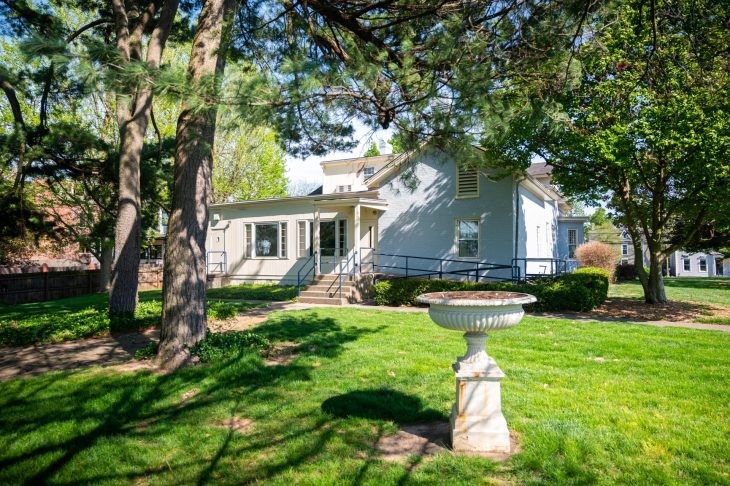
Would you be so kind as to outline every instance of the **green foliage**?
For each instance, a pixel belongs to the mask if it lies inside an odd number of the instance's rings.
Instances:
[[[379,150],[377,144],[373,141],[367,150],[363,155],[365,157],[377,156],[381,155]]]
[[[6,306],[0,306],[0,345],[18,346],[50,342],[56,342],[107,334],[111,331],[118,332],[127,332],[159,325],[162,308],[159,291],[140,292],[140,301],[133,316],[119,315],[109,318],[107,314],[107,294],[94,294],[54,301]],[[241,302],[213,302],[208,303],[208,318],[215,320],[229,319],[237,313],[257,306]]]
[[[269,348],[271,344],[267,338],[255,333],[247,331],[230,331],[232,332],[216,333],[208,332],[205,339],[197,343],[190,349],[193,356],[197,356],[204,363],[219,361],[225,359],[236,357],[242,353],[252,350],[263,350]]]
[[[213,203],[252,200],[285,196],[287,183],[285,161],[285,153],[279,145],[275,132],[267,128],[251,126],[237,121],[224,125],[217,131],[214,149],[213,182]]]
[[[295,300],[297,297],[297,290],[295,286],[282,286],[275,284],[239,284],[225,287],[207,290],[207,297],[214,299],[232,299],[251,300],[282,301]]]
[[[155,342],[150,342],[144,347],[135,351],[134,358],[137,360],[150,360],[154,358],[157,354],[159,348],[159,344]]]
[[[533,282],[516,284],[508,282],[462,282],[450,280],[429,279],[403,279],[379,281],[375,286],[375,301],[377,305],[410,306],[417,305],[416,299],[419,294],[431,292],[464,290],[475,291],[504,291],[528,293],[537,297],[538,301],[526,307],[529,311],[589,311],[606,301],[608,290],[608,274],[602,269],[582,269],[555,279],[544,279]]]

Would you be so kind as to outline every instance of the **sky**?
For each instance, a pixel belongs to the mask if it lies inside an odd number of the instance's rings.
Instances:
[[[292,182],[309,182],[321,184],[323,179],[323,173],[320,164],[321,161],[333,160],[361,156],[370,146],[373,141],[377,142],[379,138],[389,140],[391,136],[391,130],[379,130],[375,132],[356,120],[353,125],[355,130],[354,139],[360,141],[357,147],[349,152],[333,152],[321,157],[313,156],[303,159],[287,156],[286,159],[287,177]]]

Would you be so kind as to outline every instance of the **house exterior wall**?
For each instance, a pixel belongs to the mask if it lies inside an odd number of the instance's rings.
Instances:
[[[251,205],[244,207],[229,206],[212,208],[207,240],[207,250],[209,254],[209,263],[215,263],[218,255],[209,252],[225,251],[227,260],[227,273],[234,283],[253,282],[272,282],[286,284],[297,284],[297,271],[304,268],[308,257],[297,258],[297,221],[314,221],[314,205],[310,200],[298,203],[275,203]],[[286,258],[272,257],[244,257],[244,225],[248,223],[264,223],[287,222],[287,235],[286,239],[287,251]],[[348,247],[353,240],[352,210],[347,207],[340,210],[320,210],[320,220],[347,219],[347,235]],[[220,220],[214,220],[217,213]]]
[[[452,159],[434,151],[428,151],[421,155],[411,169],[419,182],[414,188],[405,183],[399,175],[394,175],[379,188],[380,197],[388,202],[388,210],[379,218],[379,252],[388,254],[411,255],[458,260],[465,263],[449,265],[451,269],[463,268],[476,261],[510,265],[513,252],[513,180],[508,178],[495,182],[479,175],[479,197],[456,199],[456,165]],[[458,219],[479,219],[479,259],[458,258],[456,228]],[[413,267],[432,270],[438,264],[424,260],[415,260],[410,262]],[[381,256],[379,264],[404,265],[403,258],[398,262]],[[503,269],[498,276],[510,277]]]
[[[730,276],[730,259],[723,259],[721,254],[695,253],[684,252],[680,250],[673,253],[670,258],[670,274],[679,277],[701,277]],[[704,258],[706,262],[706,271],[700,269],[700,258]],[[689,259],[690,269],[685,271],[684,264],[685,257]],[[718,260],[720,262],[719,269],[716,265]]]
[[[363,191],[368,189],[365,184],[364,169],[371,166],[376,172],[383,168],[393,158],[390,156],[379,156],[377,157],[369,157],[365,162],[361,159],[357,159],[328,162],[322,162],[322,167],[324,175],[323,190],[323,194],[328,194],[338,192],[338,187],[343,186],[346,188],[349,186],[351,191]]]
[[[569,239],[568,234],[569,230],[575,230],[576,234],[576,247],[579,246],[585,242],[584,227],[584,222],[580,221],[571,221],[570,219],[562,220],[558,219],[558,226],[557,249],[557,258],[567,261],[568,270],[572,271],[577,268],[577,260],[574,258],[570,258],[569,249]]]

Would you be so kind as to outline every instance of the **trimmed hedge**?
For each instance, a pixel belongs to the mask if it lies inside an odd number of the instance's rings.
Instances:
[[[539,301],[526,307],[528,311],[589,311],[601,305],[607,298],[609,282],[609,272],[595,268],[583,268],[555,279],[544,279],[528,283],[492,282],[467,282],[433,279],[401,279],[381,281],[375,284],[375,301],[377,305],[404,306],[412,306],[417,305],[416,299],[419,294],[431,292],[464,290],[475,291],[507,291],[527,293],[536,296]]]

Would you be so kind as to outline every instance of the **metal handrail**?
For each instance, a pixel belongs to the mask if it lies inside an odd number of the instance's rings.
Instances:
[[[567,261],[563,259],[548,257],[532,257],[528,258],[512,258],[512,265],[518,269],[518,277],[520,281],[522,277],[520,273],[523,264],[525,269],[524,280],[531,278],[546,277],[556,277],[561,275],[567,273]],[[528,263],[532,263],[544,262],[547,267],[548,263],[550,268],[550,273],[528,273]]]
[[[363,268],[362,257],[363,250],[371,250],[371,255],[373,259],[370,263],[374,274],[376,268],[405,270],[405,276],[395,278],[414,278],[418,277],[429,278],[435,277],[442,278],[446,275],[466,276],[468,280],[473,275],[476,282],[483,278],[482,272],[493,270],[509,269],[511,273],[510,277],[487,276],[487,278],[498,280],[512,280],[519,279],[520,269],[512,265],[478,262],[472,262],[454,259],[395,254],[376,252],[374,248],[368,247],[361,247],[361,262],[360,267]],[[375,263],[376,256],[401,258],[405,260],[405,265],[391,265],[380,263]],[[439,262],[439,267],[438,271],[430,268],[420,268],[412,266],[411,260],[422,260]],[[455,270],[444,269],[444,263],[456,263],[462,265],[469,266],[469,268],[462,268]]]
[[[346,276],[349,277],[352,272],[353,276],[356,272],[357,266],[357,256],[358,252],[355,250],[348,258],[345,264],[345,267],[347,270]],[[338,292],[340,300],[342,299],[343,273],[343,269],[341,266],[339,274],[339,283]],[[353,269],[351,273],[350,269],[350,263],[351,259],[353,263]]]
[[[211,265],[220,267],[220,273],[226,274],[227,268],[227,251],[208,251],[206,255],[206,268],[208,273],[216,273],[211,270]],[[224,257],[222,262],[218,262],[210,263],[210,254],[220,254]]]
[[[316,265],[314,263],[312,266],[304,275],[302,278],[301,274],[302,270],[309,264],[309,262],[314,260],[315,254],[311,254],[297,272],[297,294],[299,298],[301,292],[301,288],[302,282],[306,279],[310,272],[313,273],[315,269]]]

